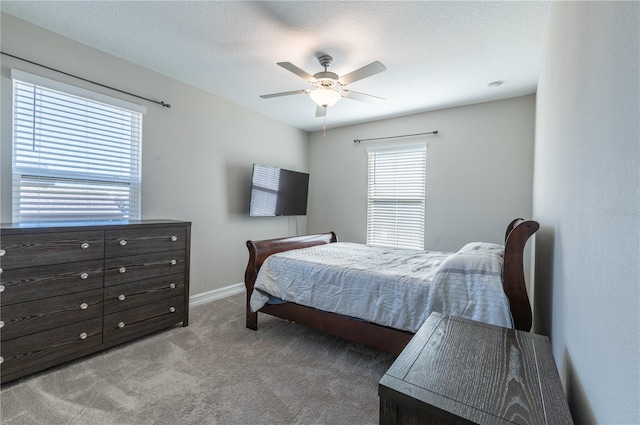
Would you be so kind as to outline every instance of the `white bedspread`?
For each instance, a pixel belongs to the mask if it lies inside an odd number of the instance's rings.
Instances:
[[[503,245],[471,242],[456,253],[445,253],[382,247],[344,242],[339,242],[274,254],[267,258],[259,272],[250,301],[251,310],[255,312],[267,303],[271,295],[283,300],[376,323],[398,329],[416,332],[432,311],[454,315],[502,326],[514,327],[508,300],[502,289]]]

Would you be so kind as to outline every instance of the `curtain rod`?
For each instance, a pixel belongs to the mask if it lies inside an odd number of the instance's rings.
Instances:
[[[29,60],[1,51],[0,50],[0,54],[14,58],[34,65],[78,79],[98,86],[112,90],[147,101],[153,103],[160,105],[167,108],[171,108],[171,105],[162,101],[158,101],[141,96],[100,83],[81,77],[60,70]]]
[[[382,137],[377,138],[359,139],[354,139],[354,143],[359,143],[369,141],[378,140],[382,140],[398,138],[414,136],[421,135],[428,135],[430,134],[437,135],[438,133],[437,129],[436,131],[420,133],[411,134],[394,136]]]

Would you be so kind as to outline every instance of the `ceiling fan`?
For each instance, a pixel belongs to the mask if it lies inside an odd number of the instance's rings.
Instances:
[[[343,89],[344,86],[386,70],[386,67],[378,61],[373,62],[363,67],[342,76],[326,70],[331,65],[333,58],[329,55],[323,55],[318,58],[320,65],[324,67],[324,71],[311,75],[298,67],[289,62],[279,62],[276,64],[299,76],[312,85],[313,89],[306,89],[262,95],[260,97],[266,99],[276,97],[300,94],[309,94],[312,100],[317,104],[316,113],[316,117],[322,117],[326,115],[327,108],[335,103],[343,97],[350,99],[368,102],[371,101],[383,101],[383,98],[349,90]]]

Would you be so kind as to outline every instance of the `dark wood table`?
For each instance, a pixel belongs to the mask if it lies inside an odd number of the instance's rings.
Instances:
[[[456,317],[433,313],[415,335],[379,383],[380,409],[380,425],[411,424],[573,424],[565,395],[552,354],[548,338],[540,335],[485,324]]]

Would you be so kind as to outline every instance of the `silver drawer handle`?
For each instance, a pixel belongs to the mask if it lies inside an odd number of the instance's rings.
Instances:
[[[176,311],[175,307],[170,307],[169,310],[172,314],[173,313]]]
[[[121,267],[118,271],[122,274],[126,272],[126,268],[125,267]]]
[[[170,289],[174,289],[176,288],[176,284],[175,283],[171,283],[170,285]]]
[[[87,242],[83,243],[82,242],[81,247],[82,249],[86,249],[89,248],[90,244],[89,246],[89,243],[85,243]]]
[[[2,274],[3,270],[4,269],[0,268],[0,274]]]
[[[119,322],[117,326],[119,327],[117,328],[123,328],[125,327],[125,323],[123,322]]]
[[[118,300],[122,301],[125,300],[126,296],[125,298],[125,295],[122,294],[118,296]]]
[[[4,359],[1,355],[0,357],[0,363],[1,365],[4,361]]]
[[[0,329],[4,327],[5,326],[5,322],[4,321],[0,321]]]
[[[88,273],[82,273],[80,276],[80,278],[84,280],[88,278],[89,274],[88,276]]]
[[[0,293],[4,292],[5,288],[5,287],[4,285],[0,285]]]
[[[81,303],[80,305],[80,309],[84,310],[88,308],[88,304],[86,303]]]
[[[5,255],[6,254],[6,250],[2,249],[0,249],[0,257]]]
[[[123,239],[124,240],[120,240],[119,243],[122,247],[123,246],[127,245],[127,241]]]
[[[170,262],[170,266],[171,264],[172,266],[177,264],[177,261],[175,260],[171,260]]]
[[[87,338],[88,337],[87,333],[83,332],[79,335],[80,339],[82,339],[83,340]]]
[[[170,238],[172,242],[176,242],[178,239],[178,237],[176,236],[171,236],[171,238]]]

